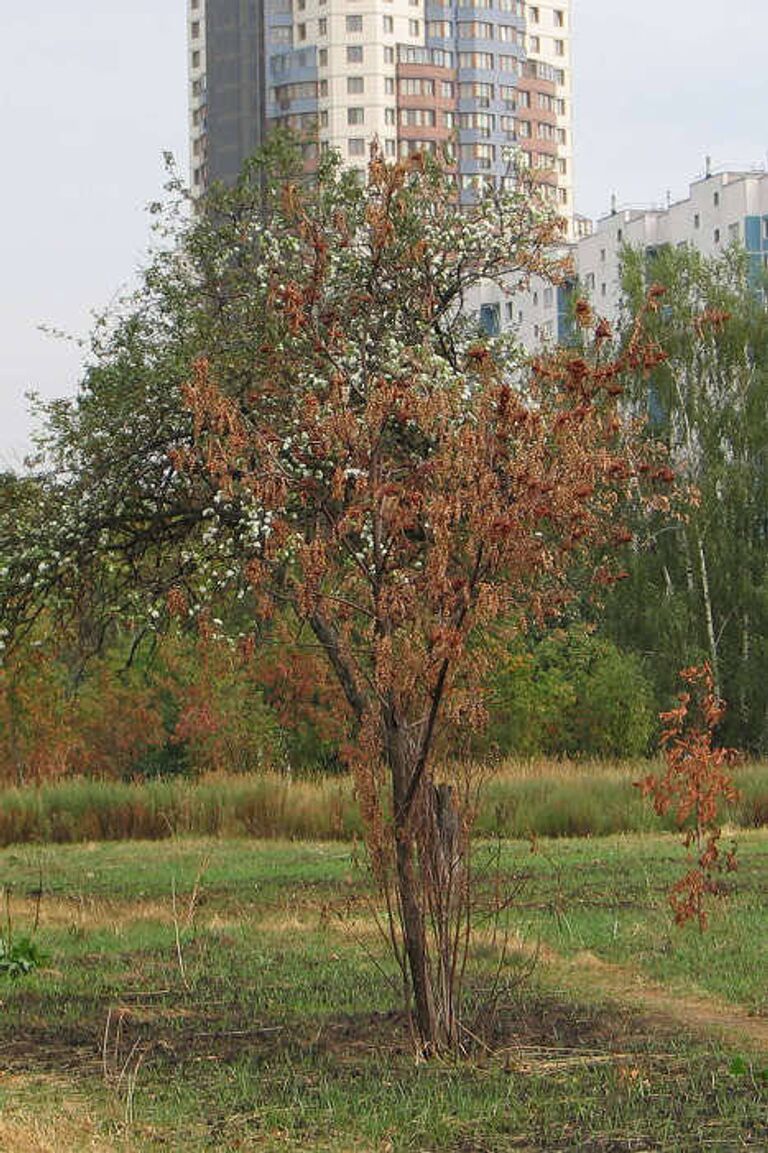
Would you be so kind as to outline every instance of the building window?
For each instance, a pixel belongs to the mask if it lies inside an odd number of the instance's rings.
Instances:
[[[319,81],[319,89],[318,89],[320,97],[328,97],[328,79],[323,79]]]
[[[404,78],[400,80],[399,87],[400,94],[404,96],[434,96],[434,80],[427,78]]]
[[[494,39],[494,27],[491,23],[479,21],[471,21],[469,22],[461,22],[458,26],[458,35],[459,39],[486,39],[490,40]]]
[[[385,94],[390,95],[394,95],[395,89],[395,81],[393,77],[385,77],[384,82]]]
[[[345,18],[346,33],[355,33],[362,32],[363,27],[361,14],[348,14]]]
[[[196,49],[192,54],[192,67],[197,69],[200,65],[200,52]]]
[[[327,128],[329,123],[329,114],[328,110],[322,110],[319,114],[319,122],[320,128]]]
[[[359,45],[353,45],[351,46],[347,46],[346,51],[346,58],[348,63],[363,63],[363,47]]]
[[[517,30],[511,26],[501,25],[497,27],[497,39],[503,42],[512,43],[517,43],[518,35]]]
[[[347,94],[360,94],[364,92],[364,77],[360,76],[351,76],[347,78]]]
[[[565,45],[563,40],[557,39],[554,41],[555,49],[555,54],[559,56],[565,56]]]
[[[556,27],[564,27],[564,11],[556,9],[553,12],[553,17],[554,23]]]
[[[306,40],[306,23],[301,23],[297,25],[297,37],[300,42]]]
[[[436,113],[434,109],[401,109],[400,116],[400,121],[401,125],[409,127],[434,127],[436,122]]]
[[[499,99],[508,111],[516,111],[517,107],[517,91],[514,87],[506,85],[501,85],[499,89]]]
[[[441,81],[441,97],[445,99],[452,99],[454,96],[454,86],[453,82],[447,81]]]
[[[384,46],[384,60],[385,64],[394,64],[395,60],[395,52],[393,46]]]
[[[529,18],[532,23],[539,23],[540,19],[540,10],[538,6],[532,6],[529,10]]]
[[[462,130],[472,130],[485,137],[490,137],[495,125],[495,115],[483,112],[475,112],[471,113],[459,113],[459,125]]]
[[[499,335],[500,329],[500,307],[498,303],[481,304],[479,316],[479,323],[486,335],[491,336]]]
[[[473,100],[477,108],[489,108],[494,94],[494,88],[492,84],[481,82],[461,82],[459,86],[459,99]],[[502,88],[502,100],[504,91],[514,94],[515,89],[511,88],[507,89]],[[443,92],[444,96],[448,95],[453,96],[453,84],[449,93]]]
[[[396,141],[391,138],[385,138],[385,154],[389,157],[396,157]]]
[[[715,227],[714,232],[714,243],[719,245],[721,237],[720,229]]]
[[[694,216],[694,229],[699,229],[700,227],[700,216],[697,212]]]
[[[409,35],[416,37],[420,35],[420,21],[417,19],[409,19],[408,24],[408,31]]]
[[[469,52],[465,53],[459,53],[459,68],[478,69],[489,71],[493,71],[493,54],[481,52]]]
[[[326,36],[328,23],[327,18],[323,17],[318,19],[318,36]]]
[[[326,67],[328,63],[328,48],[320,48],[318,55],[318,62],[320,67]]]
[[[347,124],[357,126],[364,124],[364,107],[349,107],[347,110]]]
[[[483,143],[461,144],[461,157],[464,162],[473,162],[477,168],[487,170],[491,168],[495,158],[495,149],[493,145]]]
[[[195,20],[192,24],[192,38],[195,39],[199,38],[200,32],[200,22]]]
[[[720,203],[720,194],[716,190],[713,197],[713,202],[715,207],[718,207]]]
[[[396,113],[394,108],[388,107],[384,109],[384,117],[386,125],[391,126],[395,125],[396,121]]]
[[[393,17],[389,15],[383,15],[383,30],[385,34],[389,34],[393,33],[394,29],[394,24]]]
[[[365,155],[365,139],[361,137],[356,138],[349,138],[347,143],[348,145],[348,155],[357,157]]]
[[[540,37],[533,35],[529,37],[529,51],[538,53],[540,50]]]

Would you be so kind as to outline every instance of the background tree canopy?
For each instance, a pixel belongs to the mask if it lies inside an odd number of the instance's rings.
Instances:
[[[628,565],[630,576],[609,598],[606,625],[618,644],[639,654],[655,684],[660,707],[673,697],[677,668],[707,659],[712,666],[718,690],[731,705],[723,723],[724,740],[757,751],[765,751],[768,743],[768,320],[761,284],[744,253],[734,247],[710,260],[690,249],[663,248],[650,256],[628,250],[624,255],[625,318],[621,330],[626,334],[642,304],[650,281],[666,288],[659,310],[647,318],[649,333],[664,349],[667,357],[647,374],[635,374],[630,388],[632,403],[648,417],[649,434],[665,440],[678,473],[699,494],[683,519],[661,525],[636,524],[639,545]]]

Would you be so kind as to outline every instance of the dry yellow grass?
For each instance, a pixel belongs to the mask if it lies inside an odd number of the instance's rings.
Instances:
[[[82,1103],[71,1101],[40,1117],[40,1110],[36,1108],[34,1114],[28,1111],[19,1111],[18,1115],[0,1116],[0,1148],[5,1153],[119,1153],[131,1153],[135,1147],[129,1139],[121,1137],[104,1137]]]

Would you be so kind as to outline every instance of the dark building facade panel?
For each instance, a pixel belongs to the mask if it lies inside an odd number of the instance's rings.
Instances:
[[[245,160],[261,146],[265,137],[265,94],[264,7],[263,0],[207,0],[206,13],[207,157],[207,177],[209,181],[235,182]]]

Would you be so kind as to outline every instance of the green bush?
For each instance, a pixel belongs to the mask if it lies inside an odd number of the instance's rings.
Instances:
[[[533,755],[598,756],[623,758],[647,754],[655,728],[655,710],[652,690],[636,655],[624,653],[614,643],[579,626],[553,634],[536,645],[511,651],[492,677],[490,697],[491,720],[487,741],[505,755]]]
[[[30,937],[24,937],[13,940],[6,940],[0,936],[0,974],[14,978],[18,978],[26,975],[46,962],[48,958]]]

